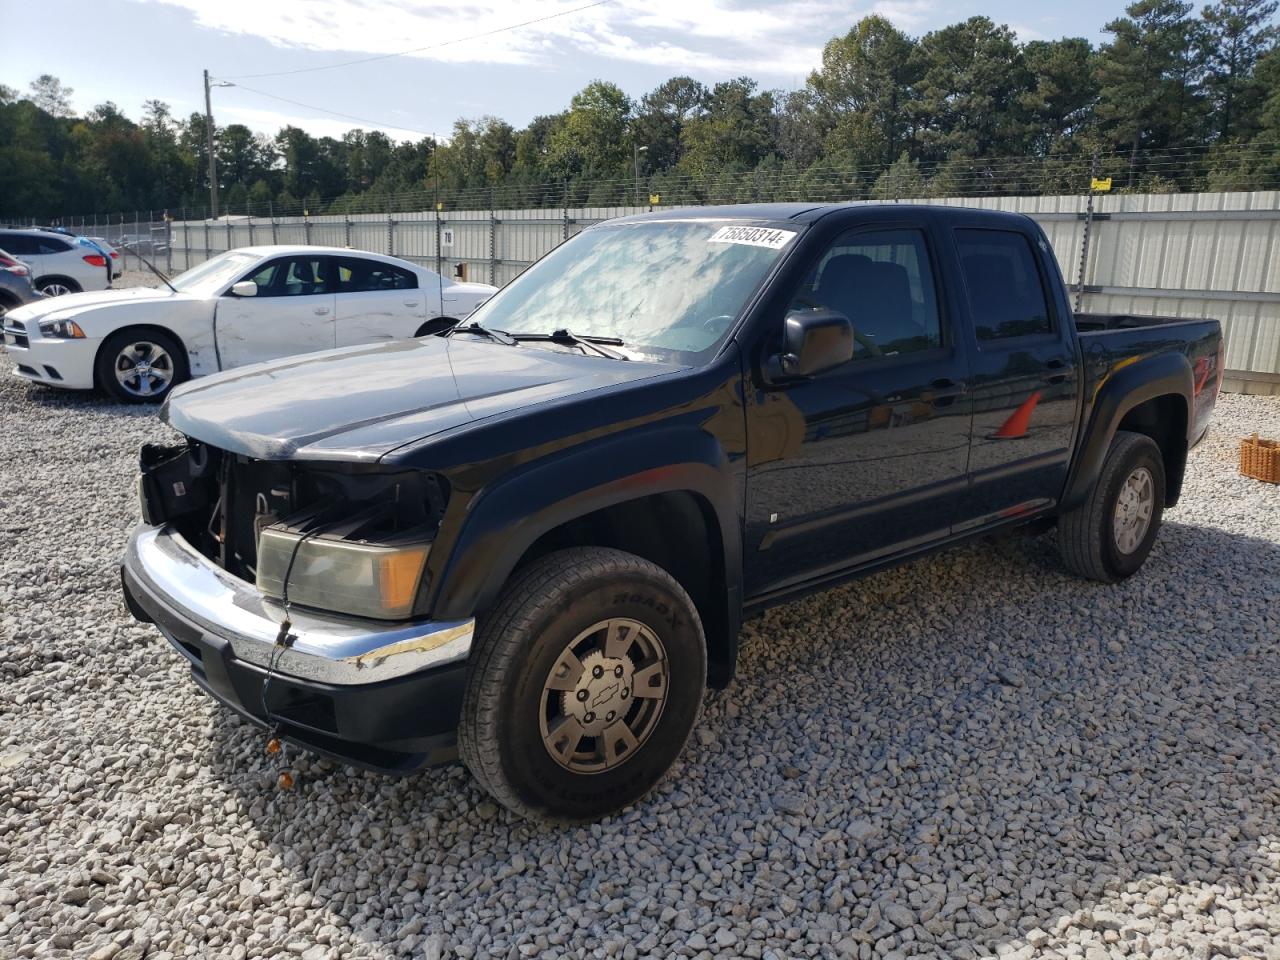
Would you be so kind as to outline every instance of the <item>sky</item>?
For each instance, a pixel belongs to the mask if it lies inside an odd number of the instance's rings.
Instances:
[[[636,99],[673,75],[688,74],[708,84],[746,74],[767,88],[794,89],[819,62],[823,44],[869,13],[879,13],[913,36],[980,14],[1011,26],[1022,41],[1081,35],[1100,42],[1103,24],[1121,14],[1124,0],[1079,0],[1071,4],[1000,0],[871,0],[851,3],[832,0],[468,0],[464,2],[321,0],[54,0],[56,30],[47,3],[6,4],[0,34],[0,81],[23,92],[37,75],[51,72],[73,89],[72,106],[81,113],[108,99],[136,120],[146,99],[166,100],[178,117],[203,109],[202,68],[234,85],[212,90],[217,124],[241,123],[268,135],[291,123],[317,135],[337,136],[354,127],[383,130],[394,138],[446,137],[456,119],[496,115],[521,128],[535,116],[564,110],[574,93],[596,78],[611,80]],[[411,50],[416,53],[345,66],[334,64]]]

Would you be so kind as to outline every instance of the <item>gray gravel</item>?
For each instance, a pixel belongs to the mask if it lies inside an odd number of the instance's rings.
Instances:
[[[739,678],[728,692],[709,694],[701,726],[674,773],[645,803],[596,826],[563,831],[520,822],[487,800],[459,765],[394,782],[288,752],[284,762],[264,756],[261,736],[201,695],[154,629],[131,622],[119,603],[116,562],[136,514],[133,485],[136,446],[165,432],[150,412],[19,384],[0,363],[0,957],[629,957],[1280,957],[1280,489],[1237,477],[1237,437],[1280,433],[1280,400],[1226,396],[1220,403],[1213,438],[1194,453],[1184,502],[1172,513],[1144,572],[1119,588],[1077,582],[1060,571],[1052,536],[984,542],[775,610],[746,628]],[[298,777],[292,792],[274,786],[284,764]]]

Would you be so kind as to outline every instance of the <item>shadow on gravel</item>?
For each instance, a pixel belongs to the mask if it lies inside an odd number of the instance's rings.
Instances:
[[[133,404],[119,403],[100,390],[67,390],[30,383],[27,388],[27,398],[32,404],[45,410],[55,411],[68,410],[85,410],[103,415],[147,418],[157,416],[160,404]]]
[[[518,930],[554,930],[562,907],[626,898],[621,911],[589,910],[568,924],[568,946],[593,950],[629,924],[681,944],[711,921],[732,922],[743,939],[753,917],[767,921],[769,945],[790,957],[809,944],[895,948],[903,955],[966,957],[1024,946],[1027,932],[1067,922],[1105,932],[1117,923],[1098,906],[1137,881],[1247,890],[1277,867],[1258,840],[1280,822],[1277,637],[1280,545],[1170,521],[1143,573],[1115,588],[1079,582],[1061,572],[1052,536],[976,544],[771,611],[745,628],[739,677],[728,691],[708,695],[701,727],[672,776],[642,804],[598,826],[561,830],[524,823],[489,803],[459,764],[398,782],[291,755],[300,782],[294,792],[277,792],[259,733],[219,711],[207,762],[288,869],[365,941],[393,953],[442,928],[447,945],[467,944],[472,928],[507,916]],[[672,928],[658,913],[669,901],[691,919]],[[1140,936],[1158,907],[1125,916]],[[515,951],[514,934],[493,949]]]

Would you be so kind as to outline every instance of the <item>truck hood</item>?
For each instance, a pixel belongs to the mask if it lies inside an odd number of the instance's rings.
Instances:
[[[181,433],[216,447],[260,459],[335,460],[372,462],[401,446],[473,421],[586,392],[660,375],[680,369],[674,364],[616,360],[525,345],[513,346],[467,338],[428,337],[377,345],[344,348],[248,366],[208,377],[175,389],[161,410],[161,417]]]
[[[42,319],[53,315],[66,316],[75,316],[92,309],[107,306],[117,306],[152,301],[172,301],[176,299],[191,299],[188,295],[176,294],[164,287],[158,288],[139,287],[119,290],[112,289],[93,292],[85,292],[45,298],[12,311],[8,314],[12,319],[21,321]]]

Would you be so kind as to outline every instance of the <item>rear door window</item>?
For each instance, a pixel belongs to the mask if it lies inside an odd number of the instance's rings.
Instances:
[[[21,234],[0,234],[0,247],[6,250],[14,256],[32,256],[38,254],[38,246],[34,237]]]
[[[337,257],[337,267],[338,293],[345,293],[414,289],[418,287],[417,277],[411,271],[384,262],[355,257]]]
[[[955,233],[968,302],[977,339],[982,343],[1039,335],[1048,335],[1054,332],[1043,282],[1034,252],[1028,238],[1020,232],[982,229],[957,229]]]
[[[72,244],[68,241],[55,237],[41,237],[36,239],[37,253],[45,255],[64,253],[72,248]]]

